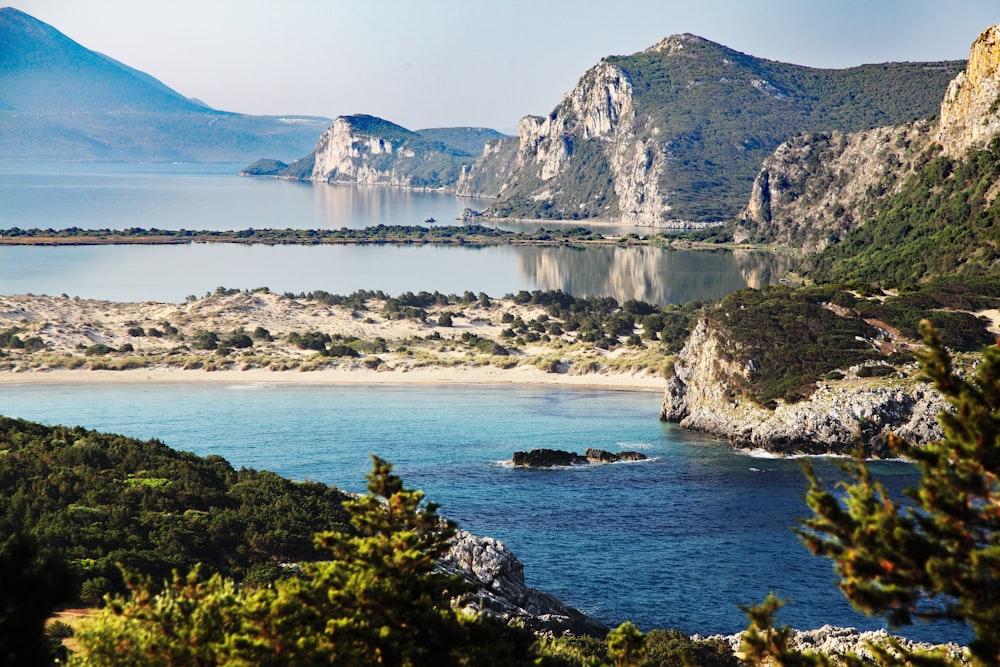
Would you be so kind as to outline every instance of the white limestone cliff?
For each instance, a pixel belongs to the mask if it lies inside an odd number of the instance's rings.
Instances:
[[[371,165],[372,157],[399,154],[400,148],[391,141],[381,137],[357,132],[347,117],[338,117],[321,136],[315,148],[315,159],[311,180],[326,182],[346,182],[369,185],[380,184],[406,187],[410,185],[410,181],[405,175],[397,173],[395,169],[381,170]],[[401,153],[405,157],[413,157],[412,150],[408,153]]]
[[[720,333],[711,329],[704,317],[696,326],[674,364],[674,375],[668,380],[660,419],[730,440],[736,447],[749,450],[760,449],[784,455],[809,454],[851,454],[859,435],[869,455],[882,458],[891,454],[887,445],[888,435],[893,432],[917,446],[943,436],[937,417],[946,406],[944,399],[928,385],[910,381],[892,381],[872,378],[823,383],[810,398],[791,404],[780,402],[772,411],[743,396],[732,397],[728,391],[731,378],[748,375],[749,370],[727,361],[722,349],[725,344]]]

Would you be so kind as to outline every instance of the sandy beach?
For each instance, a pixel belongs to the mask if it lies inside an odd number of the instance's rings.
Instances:
[[[662,391],[666,383],[661,368],[667,356],[658,351],[655,341],[608,350],[579,340],[578,336],[552,328],[544,308],[501,300],[440,304],[415,314],[411,311],[393,312],[392,305],[380,299],[337,305],[261,291],[213,295],[179,304],[152,302],[126,303],[35,295],[0,296],[0,383],[172,383],[176,382],[342,384],[483,384],[556,385],[610,389]],[[353,346],[349,356],[334,356],[304,347],[294,338],[321,334],[329,338],[329,349],[342,342]],[[207,331],[219,339],[216,346],[203,349],[200,342]],[[451,319],[450,327],[440,323],[445,312]],[[246,334],[241,340],[233,337],[239,331]]]

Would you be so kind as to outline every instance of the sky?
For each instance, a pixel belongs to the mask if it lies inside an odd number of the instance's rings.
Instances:
[[[263,115],[312,115],[330,117],[358,113],[377,115],[411,129],[452,126],[490,127],[511,133],[523,115],[546,115],[584,72],[605,56],[635,53],[672,34],[692,33],[754,56],[814,67],[834,68],[889,61],[924,61],[967,58],[970,45],[984,28],[1000,22],[1000,0],[8,0],[12,6],[49,24],[76,41],[153,76],[180,93],[222,110]]]

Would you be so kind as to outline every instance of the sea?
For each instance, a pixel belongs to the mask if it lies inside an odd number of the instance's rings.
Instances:
[[[36,385],[0,383],[0,414],[54,424],[71,424],[162,441],[176,449],[223,456],[235,466],[271,470],[296,480],[314,480],[361,492],[373,453],[391,462],[408,487],[420,489],[463,529],[502,540],[522,560],[527,584],[550,593],[612,627],[629,619],[642,629],[671,628],[702,635],[739,632],[747,626],[743,608],[773,592],[787,600],[778,621],[802,629],[831,624],[876,630],[884,625],[853,610],[840,593],[830,562],[810,555],[792,529],[807,512],[802,461],[734,451],[729,443],[658,421],[661,392],[469,385],[423,386],[293,386],[269,383]],[[0,293],[61,293],[102,299],[177,300],[221,286],[303,290],[351,291],[338,275],[361,274],[356,289],[482,291],[495,296],[521,289],[550,288],[539,276],[564,276],[557,287],[575,295],[653,294],[661,304],[707,299],[698,290],[730,291],[780,275],[776,261],[763,255],[752,269],[729,252],[732,270],[720,270],[719,253],[667,255],[684,258],[686,279],[640,253],[616,259],[576,250],[559,264],[550,258],[489,260],[499,249],[457,249],[451,255],[424,248],[404,249],[434,256],[409,265],[396,247],[376,247],[368,256],[319,255],[313,269],[296,272],[307,261],[286,246],[217,247],[196,245],[179,247],[69,248],[0,248]],[[262,212],[283,212],[283,227],[369,226],[375,219],[416,224],[429,217],[443,220],[469,203],[447,195],[380,189],[376,192],[236,177],[233,165],[20,165],[0,164],[0,228],[130,227],[191,228],[241,229],[274,226]],[[648,461],[546,470],[520,470],[507,464],[514,452],[543,447],[581,452],[587,448],[642,451]],[[902,461],[875,462],[875,471],[892,493],[919,481],[914,467]],[[927,641],[967,641],[966,627],[940,624],[902,628],[900,634]],[[841,477],[837,459],[819,457],[808,460],[831,486]],[[330,216],[344,207],[315,204],[342,196],[368,202],[343,218]],[[418,264],[452,266],[450,277],[427,281]],[[366,284],[368,264],[395,275],[396,283]],[[219,273],[200,273],[208,263],[219,263]],[[84,206],[91,196],[104,203]]]

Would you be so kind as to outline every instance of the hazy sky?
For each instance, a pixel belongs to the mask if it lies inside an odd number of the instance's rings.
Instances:
[[[216,108],[255,114],[300,114],[328,116],[367,112],[411,128],[465,125],[511,130],[523,114],[546,114],[588,68],[605,55],[634,53],[669,35],[690,32],[755,56],[816,67],[841,67],[883,61],[963,59],[980,31],[1000,20],[1000,0],[19,0],[11,5],[51,25],[82,44],[154,76],[186,96],[197,98]]]

